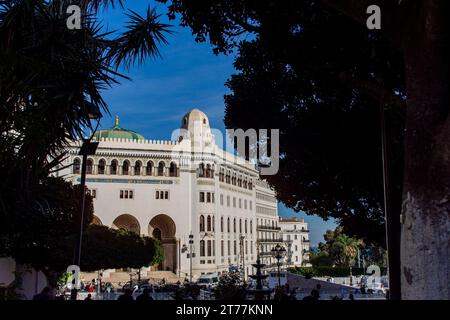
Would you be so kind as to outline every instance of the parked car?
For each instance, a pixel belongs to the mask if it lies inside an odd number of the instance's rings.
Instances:
[[[197,283],[197,285],[201,287],[203,289],[209,289],[213,288],[218,285],[219,279],[218,274],[216,273],[208,273],[203,275],[202,275],[198,278]]]
[[[370,283],[367,283],[366,288],[366,289],[368,293],[372,293],[385,294],[388,289],[388,287],[385,287],[384,283],[382,282],[374,282]]]

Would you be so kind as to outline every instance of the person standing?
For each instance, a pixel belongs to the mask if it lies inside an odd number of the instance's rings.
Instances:
[[[139,295],[136,299],[136,301],[146,301],[155,300],[150,296],[150,292],[148,288],[145,288],[143,291],[143,293]]]
[[[46,301],[51,300],[50,297],[50,289],[49,287],[45,287],[40,293],[35,295],[33,298],[33,300],[38,301]]]
[[[134,301],[134,298],[133,298],[131,289],[126,289],[122,295],[120,297],[119,295],[118,301]]]
[[[72,288],[74,289],[71,289],[70,300],[74,301],[77,300],[77,296],[78,290],[76,288]]]

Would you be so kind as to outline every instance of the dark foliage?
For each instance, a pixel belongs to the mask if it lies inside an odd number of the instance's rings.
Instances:
[[[79,191],[58,180],[47,178],[61,167],[68,141],[81,137],[86,128],[94,127],[89,115],[91,109],[107,112],[107,107],[101,91],[127,77],[116,72],[120,66],[128,66],[145,58],[158,56],[158,45],[166,43],[165,35],[169,32],[168,25],[159,23],[156,11],[148,9],[144,17],[134,12],[129,13],[130,20],[124,34],[105,33],[96,16],[97,10],[115,4],[122,5],[122,1],[104,0],[93,1],[81,0],[76,1],[60,0],[47,1],[41,0],[18,0],[14,1],[0,1],[0,174],[0,254],[9,254],[24,262],[29,262],[39,268],[51,266],[59,270],[64,263],[57,262],[63,256],[72,261],[73,255],[72,248],[64,247],[67,243],[74,244],[70,238],[79,213]],[[76,4],[82,8],[82,28],[78,30],[69,30],[66,23],[69,16],[66,12],[67,6]]]
[[[238,53],[235,63],[238,73],[226,82],[232,93],[225,97],[226,110],[225,123],[228,128],[269,128],[280,129],[280,169],[277,175],[265,177],[277,190],[278,199],[294,210],[318,215],[325,219],[332,217],[344,226],[346,234],[384,245],[384,227],[380,123],[380,99],[385,104],[388,130],[388,151],[391,176],[392,208],[399,215],[402,190],[404,117],[405,109],[403,60],[401,54],[377,33],[368,33],[365,27],[317,1],[199,1],[175,0],[170,2],[171,14],[181,14],[183,24],[190,27],[200,42],[209,37],[217,52],[225,52],[237,47]],[[252,34],[254,39],[240,42],[243,33]]]

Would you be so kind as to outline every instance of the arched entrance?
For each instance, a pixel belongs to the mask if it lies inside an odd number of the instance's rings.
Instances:
[[[91,223],[93,225],[103,226],[103,225],[102,221],[98,217],[94,215],[93,218],[93,219]]]
[[[158,267],[159,270],[162,270],[176,272],[177,268],[177,242],[175,236],[176,230],[176,226],[174,221],[169,216],[164,214],[160,214],[151,219],[149,225],[148,234],[152,237],[161,241],[164,251],[164,260]]]
[[[116,229],[122,229],[133,232],[137,234],[140,234],[140,226],[138,220],[133,216],[129,214],[123,214],[119,216],[113,221],[113,225],[112,227]]]

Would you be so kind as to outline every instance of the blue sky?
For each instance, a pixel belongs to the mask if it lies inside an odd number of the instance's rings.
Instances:
[[[172,30],[176,32],[168,37],[169,45],[160,47],[161,59],[149,59],[142,65],[132,67],[126,73],[132,80],[122,80],[120,84],[104,92],[104,97],[109,107],[110,115],[105,115],[101,122],[103,128],[114,126],[114,115],[119,115],[120,123],[122,127],[136,131],[150,139],[170,139],[173,130],[179,128],[182,116],[191,109],[197,108],[203,111],[208,115],[211,127],[224,131],[224,105],[223,96],[229,92],[224,85],[229,76],[235,72],[233,65],[234,56],[214,55],[209,43],[196,43],[188,28],[179,27],[176,21],[168,21],[165,16],[165,7],[158,4],[157,9],[162,15],[162,21],[173,25]],[[287,217],[295,216],[304,218],[309,223],[311,244],[315,246],[323,238],[324,231],[336,227],[332,221],[324,222],[321,218],[296,213],[279,204],[280,216]],[[105,11],[102,16],[104,26],[110,30],[119,30],[126,19],[121,9]],[[148,1],[127,1],[126,7],[144,15]]]

